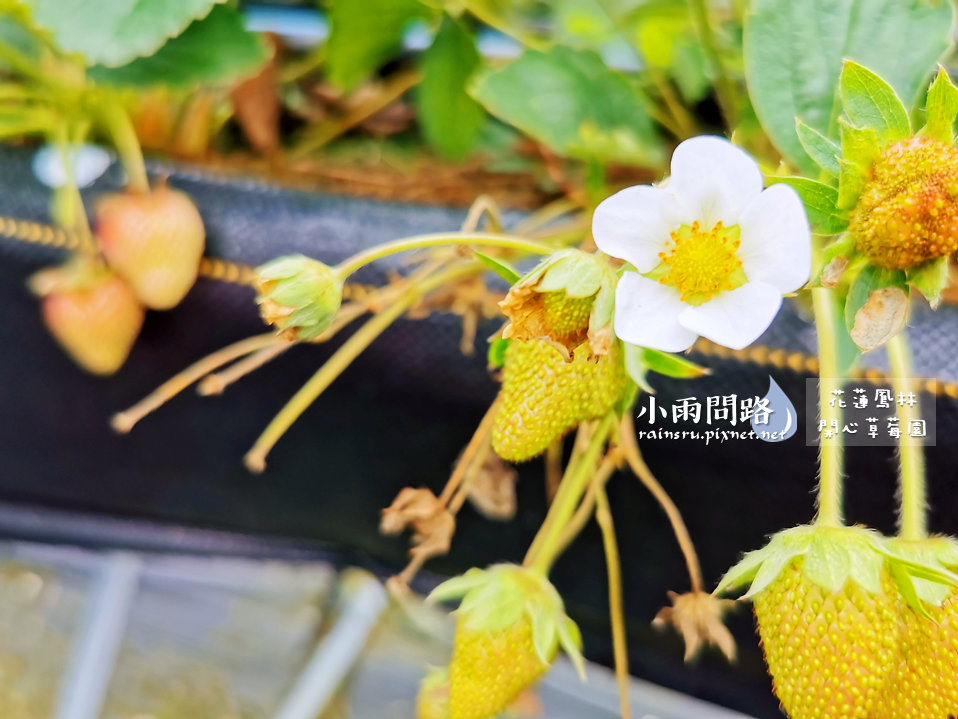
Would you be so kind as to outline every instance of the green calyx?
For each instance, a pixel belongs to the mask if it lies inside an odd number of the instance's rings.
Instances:
[[[886,542],[888,549],[898,555],[925,566],[932,567],[945,573],[958,567],[958,541],[950,537],[940,536],[917,540],[907,540],[899,538],[890,539]],[[933,606],[939,606],[953,590],[952,584],[945,584],[916,576],[911,581],[918,599]]]
[[[303,341],[314,339],[329,327],[342,302],[343,282],[336,270],[320,262],[301,255],[291,255],[278,258],[257,268],[254,283],[261,315],[268,324],[275,326],[291,339]]]
[[[569,362],[578,346],[588,342],[591,355],[605,355],[610,351],[613,337],[612,322],[617,278],[605,255],[587,253],[577,249],[556,251],[514,284],[499,305],[510,321],[503,330],[502,337],[526,341],[541,339],[553,344]]]
[[[941,604],[941,590],[930,590],[929,586],[944,586],[946,596],[950,587],[958,585],[958,576],[945,569],[946,563],[917,551],[902,552],[899,544],[890,542],[874,531],[860,527],[825,527],[812,525],[796,527],[776,534],[764,548],[749,553],[722,578],[715,592],[720,593],[749,585],[742,599],[750,599],[765,591],[793,561],[802,558],[802,572],[806,579],[832,593],[839,591],[850,581],[870,594],[882,594],[882,572],[889,572],[905,602],[919,614],[928,615],[921,601]],[[958,555],[943,554],[949,561]]]
[[[459,620],[469,630],[475,632],[503,632],[525,618],[531,622],[534,646],[537,655],[544,664],[549,665],[558,647],[562,647],[584,679],[584,660],[581,653],[581,635],[575,622],[566,615],[561,597],[546,577],[530,569],[510,564],[499,564],[483,570],[475,568],[438,586],[427,598],[431,603],[462,599],[457,612]]]

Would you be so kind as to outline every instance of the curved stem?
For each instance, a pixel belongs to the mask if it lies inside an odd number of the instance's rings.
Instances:
[[[603,460],[598,470],[589,485],[584,497],[563,531],[559,541],[559,549],[556,554],[561,555],[580,533],[594,513],[598,488],[605,485],[617,468],[613,453],[609,453]]]
[[[837,402],[831,403],[835,398],[833,392],[842,388],[842,382],[837,361],[837,324],[840,320],[833,291],[825,288],[811,289],[818,340],[819,358],[820,417],[831,427],[834,420],[838,429],[832,437],[820,436],[820,482],[818,490],[818,514],[814,523],[825,526],[843,526],[843,472],[844,456],[842,432],[842,412]]]
[[[612,515],[604,485],[598,484],[595,491],[596,505],[595,517],[602,531],[609,583],[609,598],[616,674],[620,701],[620,719],[631,719],[631,708],[629,698],[629,678],[627,640],[624,616],[621,567]]]
[[[533,254],[547,255],[554,252],[554,248],[520,237],[498,234],[474,232],[470,233],[438,233],[415,236],[381,244],[363,251],[345,260],[335,268],[343,280],[351,274],[374,261],[393,254],[409,250],[433,247],[460,245],[480,245],[507,248]]]
[[[466,263],[436,274],[409,288],[405,295],[373,317],[349,338],[290,400],[268,425],[243,459],[249,471],[258,472],[264,471],[266,456],[279,439],[312,403],[349,365],[368,346],[423,295],[446,283],[480,271],[485,267],[480,263]]]
[[[707,0],[689,0],[690,10],[697,33],[704,52],[715,74],[715,81],[716,95],[729,128],[734,130],[737,120],[737,111],[735,106],[733,86],[723,66],[712,26],[710,22]]]
[[[534,557],[528,558],[524,564],[546,576],[559,555],[561,535],[576,509],[589,481],[594,475],[597,462],[615,422],[615,413],[610,413],[601,422],[592,436],[589,446],[571,472],[564,479],[540,532],[545,532]]]
[[[459,458],[452,474],[439,498],[439,502],[444,505],[448,505],[454,494],[465,476],[467,471],[472,465],[489,432],[497,414],[501,399],[497,397],[485,414],[469,442]]]
[[[138,421],[193,383],[231,361],[285,341],[277,338],[274,332],[264,334],[250,337],[223,348],[200,360],[166,382],[145,398],[128,409],[113,416],[110,424],[118,433],[128,433]]]
[[[924,449],[919,440],[914,441],[906,435],[911,422],[921,419],[920,406],[917,401],[919,394],[918,388],[913,381],[912,359],[906,331],[902,330],[887,343],[893,387],[896,396],[908,398],[912,393],[917,400],[912,407],[907,401],[898,403],[897,413],[902,434],[899,440],[901,505],[900,510],[900,536],[907,540],[920,540],[927,537],[927,514],[926,479]]]
[[[697,592],[703,591],[703,579],[699,560],[695,548],[681,514],[677,507],[643,460],[635,435],[634,427],[631,416],[627,414],[623,419],[620,430],[621,450],[633,472],[658,502],[667,515],[686,562],[692,591]]]

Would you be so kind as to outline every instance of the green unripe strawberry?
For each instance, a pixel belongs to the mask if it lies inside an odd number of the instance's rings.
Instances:
[[[291,255],[275,259],[257,268],[254,283],[261,315],[264,321],[282,331],[283,335],[292,340],[307,341],[316,337],[328,328],[341,305],[343,293],[343,282],[334,268],[302,255]]]
[[[608,353],[589,360],[590,349],[584,344],[577,348],[571,362],[566,362],[559,350],[544,340],[523,341],[511,340],[506,352],[499,408],[492,429],[493,448],[499,456],[508,461],[518,462],[530,459],[544,452],[554,440],[561,437],[584,421],[604,416],[622,396],[628,384],[621,344],[614,341]]]
[[[486,570],[474,569],[441,585],[429,597],[433,602],[463,597],[457,613],[457,625],[452,659],[449,669],[448,719],[487,719],[496,715],[514,701],[519,694],[549,668],[560,646],[565,650],[582,674],[581,639],[575,623],[566,615],[561,598],[546,577],[532,570],[514,565],[496,565]]]

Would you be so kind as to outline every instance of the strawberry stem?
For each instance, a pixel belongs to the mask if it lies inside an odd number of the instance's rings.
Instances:
[[[674,533],[685,559],[690,579],[691,590],[696,593],[704,591],[701,567],[695,548],[681,514],[671,498],[655,477],[643,459],[637,442],[631,413],[626,413],[621,424],[620,439],[620,447],[632,471],[658,502],[669,518]]]
[[[595,517],[601,529],[606,558],[609,586],[609,598],[615,666],[620,703],[620,719],[631,719],[631,707],[629,698],[630,675],[629,677],[627,640],[623,607],[623,599],[621,567],[613,520],[604,484],[595,483],[595,494],[596,504]]]
[[[280,340],[251,354],[222,371],[207,376],[197,385],[197,393],[202,396],[218,395],[223,393],[228,386],[274,359],[294,345],[295,341]]]
[[[111,420],[111,425],[116,432],[128,433],[138,421],[176,395],[191,384],[229,362],[280,342],[275,333],[271,332],[247,338],[217,351],[200,360],[166,382],[145,398],[125,411],[116,414]]]
[[[463,451],[442,493],[439,498],[439,502],[444,505],[448,505],[459,486],[487,438],[499,408],[500,401],[498,397],[492,404],[487,411],[466,447]]]
[[[820,436],[820,481],[818,489],[818,514],[814,523],[823,526],[843,526],[843,469],[844,457],[842,431],[842,413],[833,391],[840,390],[842,385],[837,356],[837,332],[838,314],[835,295],[832,290],[824,288],[811,289],[818,340],[819,362],[820,418],[827,422],[826,427],[831,428],[833,420],[838,428],[831,437]]]
[[[920,405],[909,406],[906,402],[898,404],[897,413],[902,434],[899,441],[901,504],[900,511],[900,536],[907,540],[919,540],[927,538],[927,514],[926,481],[924,450],[919,440],[915,443],[906,441],[906,433],[912,421],[921,419]],[[889,357],[893,388],[896,394],[903,393],[906,398],[911,392],[918,398],[919,392],[912,378],[912,359],[906,331],[903,329],[886,344]]]
[[[463,233],[442,233],[419,235],[381,244],[360,252],[337,265],[335,269],[343,280],[356,271],[374,261],[396,253],[416,249],[434,247],[471,245],[479,245],[512,249],[529,254],[549,255],[556,249],[524,238],[509,235],[475,232]]]
[[[117,102],[107,102],[102,110],[101,116],[105,126],[111,137],[127,175],[129,188],[134,191],[146,194],[150,191],[149,182],[141,147],[133,124],[125,110]]]
[[[249,470],[257,473],[264,470],[266,457],[270,450],[300,416],[319,396],[351,363],[367,347],[422,296],[444,284],[482,271],[485,267],[481,262],[471,262],[449,268],[411,286],[405,294],[373,317],[348,339],[291,399],[270,423],[244,458],[244,462]]]
[[[531,556],[527,555],[524,564],[545,576],[560,553],[562,534],[575,512],[589,481],[594,476],[598,459],[615,424],[616,415],[613,411],[603,419],[593,434],[589,445],[578,462],[570,466],[548,513],[545,521],[539,531],[542,535],[541,541],[537,535],[531,548],[538,550]]]

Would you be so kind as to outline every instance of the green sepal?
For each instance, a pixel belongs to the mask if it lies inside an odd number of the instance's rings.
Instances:
[[[487,579],[483,570],[476,568],[471,568],[463,575],[449,579],[434,588],[425,601],[432,603],[443,602],[460,599],[472,590],[486,583]]]
[[[954,125],[958,111],[958,90],[943,67],[939,66],[938,74],[928,90],[925,110],[926,116],[926,124],[918,133],[929,136],[950,144],[954,142]]]
[[[788,184],[796,190],[804,203],[809,222],[814,232],[824,235],[832,235],[843,231],[848,227],[849,221],[848,213],[838,207],[839,194],[837,189],[821,182],[801,177],[783,177],[771,176],[766,178],[769,185],[780,183]]]
[[[833,288],[837,287],[844,272],[860,255],[856,249],[854,237],[849,233],[844,233],[824,248],[819,270],[815,274],[808,286]]]
[[[882,345],[902,329],[907,318],[908,287],[903,270],[890,270],[866,264],[853,282],[846,297],[844,312],[845,325],[852,339],[858,347],[864,351],[871,351]],[[873,301],[874,293],[883,293],[879,296],[884,314],[877,316],[862,311],[868,303]],[[901,295],[894,291],[900,289]]]
[[[601,285],[599,290],[596,294],[595,299],[590,317],[590,327],[597,329],[603,327],[613,321],[615,302],[615,294],[617,282],[617,278],[606,278],[606,280]]]
[[[567,616],[563,616],[559,621],[557,625],[560,646],[572,662],[577,671],[581,680],[586,682],[585,662],[582,653],[582,640],[581,633],[577,625],[572,619]]]
[[[653,371],[676,379],[691,379],[711,374],[711,370],[701,366],[679,355],[668,353],[653,349],[640,347],[623,342],[624,347],[626,370],[632,380],[641,388],[650,394],[654,394],[654,390],[648,385],[647,378],[648,371]]]
[[[531,624],[533,645],[537,656],[547,666],[551,663],[557,649],[560,645],[584,677],[584,663],[581,653],[581,636],[575,624],[566,614],[561,597],[546,577],[528,568],[510,564],[498,564],[484,570],[470,569],[466,574],[443,583],[429,595],[428,602],[445,601],[458,598],[462,600],[456,612],[459,624],[472,632],[498,632],[507,630],[526,616]]]
[[[291,255],[275,259],[257,268],[255,272],[254,285],[257,291],[257,302],[264,320],[282,330],[294,332],[296,340],[307,341],[318,336],[330,326],[342,303],[343,281],[336,269],[314,259],[301,255]]]
[[[919,598],[924,602],[933,606],[939,606],[954,590],[950,583],[942,580],[947,580],[949,573],[946,568],[958,566],[958,545],[951,537],[933,537],[920,540],[905,540],[898,538],[888,540],[886,545],[897,556],[912,560],[921,564],[921,569],[913,569],[916,573],[912,583]],[[935,576],[929,580],[928,568],[935,569]],[[907,572],[908,566],[899,562]]]
[[[869,127],[858,127],[850,123],[844,117],[838,119],[840,130],[842,153],[842,159],[858,166],[863,172],[867,172],[880,154],[878,136],[875,130]]]
[[[920,265],[905,270],[906,279],[907,283],[916,289],[926,298],[933,309],[937,309],[940,302],[940,296],[942,292],[949,284],[949,257],[945,256],[925,262]]]
[[[521,279],[521,275],[509,264],[499,259],[487,255],[477,250],[473,250],[474,255],[487,267],[505,280],[511,285],[515,283]]]
[[[647,380],[647,376],[649,369],[644,360],[642,348],[628,343],[623,342],[624,360],[626,372],[635,384],[644,391],[650,394],[654,394],[655,390],[650,386]]]
[[[869,127],[874,129],[881,144],[889,144],[909,136],[911,129],[907,110],[893,88],[879,76],[861,65],[846,59],[840,76],[839,89],[844,110],[851,122],[860,127]]]
[[[837,592],[850,581],[873,595],[881,591],[880,575],[882,565],[888,552],[883,546],[878,534],[862,527],[823,527],[813,525],[797,527],[775,534],[763,549],[746,555],[740,563],[731,569],[720,582],[716,594],[751,584],[742,599],[751,599],[767,589],[790,563],[801,557],[803,576],[830,592]]]
[[[487,355],[487,364],[490,369],[500,369],[505,365],[506,352],[511,341],[509,338],[495,337],[490,343]]]
[[[854,208],[865,186],[866,178],[862,170],[857,164],[842,159],[839,160],[840,170],[837,206],[840,210],[849,211]]]
[[[833,176],[839,176],[839,165],[838,160],[842,154],[841,147],[821,133],[803,122],[800,118],[796,118],[796,129],[799,141],[812,160],[824,170]]]
[[[910,607],[920,616],[926,619],[930,620],[931,616],[920,599],[911,576],[905,568],[896,562],[889,562],[889,570],[898,590],[899,594],[906,604]]]
[[[542,276],[536,287],[542,292],[565,291],[568,298],[585,298],[594,295],[599,291],[608,267],[608,263],[602,261],[595,255],[575,249],[567,249],[555,253],[546,260],[547,265],[543,270]]]

